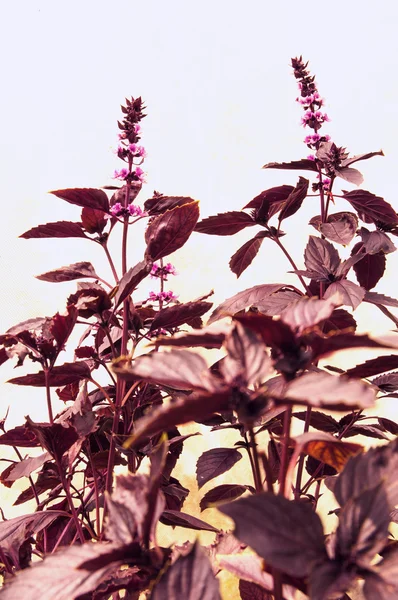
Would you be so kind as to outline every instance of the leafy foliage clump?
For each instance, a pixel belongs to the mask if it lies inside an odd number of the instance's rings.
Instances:
[[[339,179],[359,187],[364,177],[352,164],[383,154],[381,150],[352,157],[320,130],[329,119],[313,78],[301,58],[294,58],[292,65],[299,89],[309,157],[284,163],[268,163],[264,168],[308,171],[315,181],[299,176],[296,185],[281,185],[261,192],[241,209],[199,219],[199,203],[190,197],[168,196],[156,192],[140,206],[136,202],[146,176],[141,167],[147,153],[140,144],[145,107],[140,97],[125,100],[117,154],[125,166],[114,174],[120,185],[101,189],[54,190],[53,195],[82,209],[80,220],[41,224],[22,234],[23,238],[84,238],[102,247],[114,281],[102,278],[91,263],[85,261],[61,267],[37,276],[46,282],[78,281],[76,292],[69,296],[64,313],[32,319],[14,326],[0,336],[0,364],[15,358],[17,367],[30,360],[38,370],[10,380],[13,385],[43,387],[49,422],[37,423],[27,417],[25,423],[11,429],[1,420],[0,444],[15,449],[16,458],[0,474],[1,485],[10,487],[25,477],[29,482],[14,504],[35,500],[35,512],[0,522],[0,567],[4,580],[0,599],[89,600],[128,598],[219,600],[219,573],[226,570],[238,578],[241,600],[294,600],[297,590],[313,600],[348,599],[359,580],[367,600],[398,598],[398,550],[389,528],[397,519],[398,424],[382,416],[367,416],[379,397],[396,397],[398,388],[396,344],[356,333],[355,309],[364,301],[377,307],[397,326],[397,319],[390,310],[398,301],[373,290],[383,276],[388,255],[396,250],[391,236],[398,235],[398,215],[387,201],[364,189],[334,192]],[[238,293],[213,308],[209,294],[188,302],[180,302],[167,284],[177,271],[165,258],[182,248],[192,234],[233,235],[249,227],[257,231],[231,258],[229,267],[238,278],[253,262],[263,243],[276,245],[289,262],[298,284],[262,283]],[[198,489],[226,473],[246,455],[252,471],[246,483],[218,483],[203,494],[198,510],[216,507],[233,521],[234,531],[223,531],[183,508],[190,491],[177,479],[175,469],[188,438],[199,433],[199,426],[214,431],[234,430],[240,439],[233,447],[213,447],[200,455],[195,466]],[[316,233],[309,236],[301,266],[284,246],[282,224],[297,214],[310,192],[319,199],[320,213],[309,221]],[[160,545],[157,534],[157,524],[213,533],[214,541],[209,547],[194,543]],[[338,351],[357,348],[381,349],[385,354],[344,370],[320,362]],[[131,227],[146,218],[145,252],[138,264],[128,265],[127,248]],[[327,532],[317,512],[322,493],[334,494],[336,526]],[[121,228],[121,271],[116,269],[108,244],[111,233]],[[62,353],[74,329],[85,326],[71,362],[62,362]],[[140,299],[140,284],[150,276],[159,282],[159,290]],[[366,452],[356,436],[379,439],[382,443]],[[209,366],[202,349],[219,349],[221,358]],[[53,391],[67,406],[58,415],[53,412]],[[292,436],[292,419],[305,423],[302,435]],[[19,448],[41,448],[41,454],[23,457]],[[179,427],[196,422],[197,432],[185,434]],[[337,248],[352,245],[349,257],[342,259]],[[113,477],[117,465],[125,466],[126,474]],[[342,210],[331,212],[336,202]],[[202,318],[212,310],[205,325]]]

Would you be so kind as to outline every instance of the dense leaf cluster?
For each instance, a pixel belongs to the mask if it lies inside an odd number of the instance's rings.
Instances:
[[[307,143],[314,156],[285,163],[269,163],[264,168],[309,171],[319,179],[311,185],[319,200],[321,213],[309,221],[318,234],[309,236],[300,269],[284,245],[282,223],[295,216],[309,195],[310,181],[300,175],[296,186],[282,185],[261,192],[241,209],[199,219],[199,203],[191,198],[154,194],[139,211],[128,210],[141,190],[140,170],[133,170],[144,107],[141,98],[127,100],[119,127],[125,144],[118,153],[128,165],[122,187],[114,189],[111,197],[102,189],[66,189],[52,194],[81,208],[81,220],[41,224],[22,234],[23,238],[85,238],[103,249],[115,281],[109,284],[88,261],[67,265],[37,276],[47,282],[79,281],[62,314],[23,321],[0,336],[0,364],[8,360],[37,363],[37,371],[10,380],[11,384],[42,387],[48,410],[48,423],[35,423],[28,416],[25,423],[11,429],[1,420],[0,446],[14,448],[17,458],[1,470],[0,483],[9,487],[24,477],[29,483],[16,500],[17,505],[34,499],[37,508],[26,516],[0,521],[0,567],[4,581],[0,599],[60,600],[140,599],[145,591],[151,599],[219,600],[219,573],[224,569],[238,578],[241,600],[294,600],[296,589],[313,600],[347,599],[359,580],[367,600],[398,598],[398,548],[388,528],[397,521],[398,487],[398,423],[381,416],[368,416],[378,397],[397,397],[398,387],[396,344],[356,333],[355,310],[363,301],[375,305],[397,325],[391,309],[398,301],[373,290],[384,274],[387,255],[396,249],[390,235],[398,235],[398,215],[387,201],[362,188],[336,195],[333,189],[337,177],[359,186],[364,178],[351,164],[383,153],[373,152],[353,157],[318,132],[327,117],[318,110],[323,105],[306,65],[299,57],[291,62],[300,87],[306,122],[314,131]],[[163,259],[182,248],[193,233],[230,236],[250,226],[260,230],[231,257],[230,268],[239,277],[252,263],[263,243],[274,244],[285,255],[298,279],[297,287],[283,283],[261,283],[239,293],[213,308],[208,295],[181,304],[163,290],[167,279]],[[196,467],[198,489],[211,482],[200,502],[200,512],[215,506],[234,521],[234,532],[226,532],[183,509],[189,491],[173,474],[188,437],[179,427],[191,422],[212,430],[234,430],[240,437],[234,447],[213,447],[199,456]],[[204,548],[198,542],[162,547],[157,540],[157,523],[214,533],[214,543]],[[324,359],[338,351],[359,348],[380,349],[385,353],[345,371],[325,364]],[[132,267],[127,264],[127,236],[137,220],[148,219],[143,259]],[[335,528],[327,532],[316,511],[325,486],[337,501]],[[246,456],[252,471],[246,483],[213,483]],[[122,270],[118,274],[108,248],[108,239],[118,225],[122,228]],[[75,327],[84,327],[73,362],[62,362],[62,353]],[[141,282],[155,272],[161,292],[139,300]],[[383,444],[366,452],[363,445],[346,439],[359,436],[381,440]],[[219,349],[221,358],[209,366],[202,349]],[[67,406],[58,414],[53,414],[53,391]],[[304,433],[293,437],[291,427],[293,418],[304,423]],[[347,247],[357,238],[348,258],[342,260],[336,246]],[[337,197],[351,210],[329,211]],[[115,465],[125,465],[127,474],[113,478]],[[41,448],[40,454],[22,456],[20,449]],[[201,318],[212,309],[205,326]]]

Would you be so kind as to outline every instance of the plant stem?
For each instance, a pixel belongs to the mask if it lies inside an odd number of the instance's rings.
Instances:
[[[43,368],[45,378],[46,396],[47,404],[49,419],[50,424],[54,423],[52,407],[51,400],[51,395],[49,383],[49,374],[50,370],[47,366]]]
[[[97,536],[99,538],[101,531],[100,509],[99,500],[99,494],[98,481],[97,479],[98,475],[96,469],[95,469],[89,441],[88,440],[86,446],[92,472],[93,476],[94,487],[95,493],[96,527]]]
[[[301,453],[298,465],[296,481],[295,485],[294,496],[296,500],[300,498],[301,492],[301,484],[304,465],[305,455],[304,453]],[[309,431],[311,417],[312,407],[308,406],[306,410],[306,414],[304,428],[303,434]]]
[[[251,425],[248,431],[249,435],[249,446],[252,455],[252,459],[251,463],[253,472],[253,476],[256,492],[262,492],[263,490],[259,459],[259,456],[257,450],[257,446],[253,429]]]
[[[115,411],[115,405],[114,403],[107,392],[105,390],[98,382],[91,377],[90,376],[89,381],[92,383],[103,393],[107,400],[112,410]]]
[[[297,271],[298,270],[294,260],[293,259],[278,237],[272,237],[272,238],[285,255],[288,260],[295,271]],[[306,292],[308,296],[312,297],[312,294],[309,288],[305,282],[303,278],[299,273],[295,273],[299,279]]]
[[[284,496],[289,492],[285,490],[286,484],[286,478],[288,466],[289,455],[288,448],[289,450],[290,430],[292,414],[292,406],[286,409],[284,416],[283,431],[283,438],[282,453],[280,470],[279,477],[279,481],[280,485],[279,490],[279,494]]]
[[[274,569],[272,569],[272,573],[274,582],[274,588],[273,592],[275,600],[283,600],[283,592],[282,587],[281,574],[278,570]]]
[[[269,463],[268,458],[265,452],[260,452],[259,455],[260,459],[261,459],[266,477],[267,487],[268,492],[269,492],[274,495],[274,492],[272,480],[273,478],[271,468]]]
[[[70,492],[69,483],[67,477],[65,477],[64,471],[60,462],[56,457],[56,462],[58,469],[59,474],[62,484],[64,490],[66,495],[73,519],[75,524],[76,530],[82,544],[84,544],[85,540],[84,535],[81,524],[79,520],[77,512],[73,502],[73,499]]]
[[[106,243],[105,244],[101,244],[107,257],[112,273],[116,283],[117,284],[119,280],[114,264],[113,260],[109,252],[109,250]]]

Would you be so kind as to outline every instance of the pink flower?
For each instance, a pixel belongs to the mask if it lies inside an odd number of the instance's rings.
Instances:
[[[116,179],[118,179],[125,180],[129,173],[129,170],[126,168],[122,168],[121,170],[116,170],[115,169],[113,178]]]
[[[157,263],[155,263],[152,268],[151,273],[151,277],[153,278],[157,278],[162,276],[163,274],[163,278],[166,282],[167,280],[167,275],[177,275],[177,272],[174,266],[170,263],[168,263],[162,267]]]
[[[130,215],[131,216],[139,216],[137,217],[147,216],[148,213],[142,210],[140,207],[133,204],[129,204],[127,208]]]
[[[160,335],[167,335],[168,331],[163,328],[159,328],[159,329],[154,330],[148,333],[149,336],[152,337],[156,337]]]
[[[164,301],[168,302],[176,300],[178,296],[177,296],[171,291],[155,293],[155,292],[151,291],[149,294],[149,300],[156,301]]]
[[[313,161],[315,161],[316,157],[313,155],[311,154],[307,156],[307,159]]]
[[[123,208],[120,202],[116,202],[110,209],[110,213],[115,217],[120,215],[123,210]]]
[[[147,154],[145,148],[134,143],[129,145],[129,150],[134,156],[138,156],[144,158],[148,155]]]
[[[145,172],[140,167],[136,167],[134,172],[133,172],[135,176],[137,179],[138,180],[142,182],[145,182]]]
[[[304,140],[304,143],[309,144],[315,144],[320,141],[321,136],[318,134],[314,134],[312,135],[307,135]]]

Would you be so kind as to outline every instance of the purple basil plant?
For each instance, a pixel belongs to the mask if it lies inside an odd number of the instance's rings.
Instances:
[[[368,416],[378,397],[398,397],[398,344],[356,333],[355,309],[364,301],[373,305],[398,326],[390,307],[398,307],[398,300],[373,291],[384,274],[387,255],[396,250],[392,236],[398,235],[398,215],[387,201],[361,188],[336,194],[334,187],[339,179],[361,187],[363,176],[352,164],[384,153],[378,151],[352,157],[323,131],[329,119],[314,79],[301,57],[291,61],[298,84],[307,157],[289,162],[265,164],[264,169],[299,170],[312,179],[300,175],[296,185],[282,185],[267,189],[238,209],[199,220],[199,203],[189,197],[155,194],[140,205],[137,201],[145,178],[141,123],[145,108],[141,98],[127,99],[122,111],[117,155],[124,165],[113,174],[119,185],[102,189],[64,189],[51,193],[81,209],[80,220],[41,224],[22,234],[23,238],[84,238],[101,246],[115,281],[105,281],[88,261],[72,264],[37,276],[47,282],[79,281],[63,312],[22,322],[0,336],[0,364],[8,360],[37,363],[30,374],[10,379],[13,385],[42,387],[49,421],[37,424],[28,417],[22,425],[9,429],[5,417],[1,422],[0,444],[15,450],[15,461],[6,461],[0,475],[1,484],[9,487],[24,479],[28,484],[14,503],[35,502],[34,512],[7,520],[7,507],[1,506],[0,538],[1,600],[100,600],[126,598],[132,600],[217,600],[221,598],[218,574],[224,570],[236,577],[241,600],[350,599],[359,584],[367,600],[398,598],[398,548],[389,526],[397,521],[398,423],[381,416]],[[213,307],[207,295],[182,304],[172,290],[172,279],[177,273],[168,257],[183,247],[191,234],[230,235],[255,226],[258,231],[232,255],[229,266],[237,278],[248,268],[264,243],[276,245],[297,277],[297,285],[262,282],[227,299],[202,320]],[[199,456],[196,467],[198,489],[211,482],[213,486],[200,498],[200,511],[215,507],[233,520],[234,529],[227,532],[183,509],[190,491],[173,475],[189,434],[177,428],[189,423],[215,430],[235,430],[240,440],[232,447],[214,447]],[[316,197],[320,212],[309,221],[314,230],[301,257],[293,258],[284,244],[283,222],[296,214],[309,196]],[[157,524],[213,532],[215,541],[207,547],[196,543],[159,545],[156,531]],[[379,348],[384,354],[345,370],[320,362],[340,349]],[[130,267],[127,251],[136,222],[146,219],[144,257]],[[251,469],[244,484],[217,484],[213,482],[247,455]],[[339,508],[333,511],[334,527],[326,532],[317,512],[319,500],[324,493],[333,494]],[[72,363],[62,361],[62,353],[74,328],[84,327]],[[121,271],[117,270],[107,242],[114,231],[121,231]],[[204,349],[219,349],[221,358],[209,368]],[[151,277],[154,290],[142,299],[139,283]],[[380,440],[379,445],[366,451],[360,437]],[[65,403],[65,409],[56,415],[52,404],[55,395]],[[303,434],[293,436],[292,419],[303,423]],[[337,246],[352,247],[349,258],[341,260]],[[115,465],[124,465],[127,475],[115,476]],[[41,448],[41,454],[25,454],[25,448]]]

